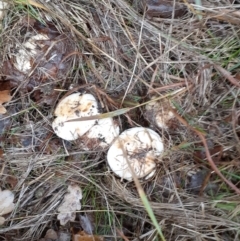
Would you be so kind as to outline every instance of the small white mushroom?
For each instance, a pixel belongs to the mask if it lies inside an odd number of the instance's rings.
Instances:
[[[35,59],[36,59],[38,50],[44,46],[41,42],[43,40],[49,40],[48,36],[43,34],[36,34],[30,38],[24,43],[18,46],[17,47],[17,52],[15,56],[14,66],[20,71],[26,74],[27,73],[32,69],[32,66]]]
[[[170,109],[169,111],[169,106],[170,104],[165,101],[166,102],[157,101],[153,101],[155,102],[151,102],[146,105],[145,113],[144,114],[146,118],[153,126],[155,125],[163,129],[167,129],[169,125],[169,121],[174,118],[174,114]]]
[[[69,141],[79,139],[81,140],[82,145],[81,145],[84,150],[93,150],[107,147],[111,144],[115,137],[119,136],[119,125],[111,118],[107,118],[96,120],[89,120],[68,122],[66,121],[70,120],[83,117],[88,117],[100,114],[98,108],[98,103],[94,96],[90,94],[83,94],[75,93],[65,98],[60,102],[56,108],[55,113],[56,119],[53,121],[52,126],[55,133],[61,138]]]
[[[131,181],[133,180],[133,177],[131,169],[128,165],[131,165],[132,169],[136,175],[139,179],[144,177],[147,179],[153,176],[156,170],[156,159],[158,159],[163,151],[164,148],[162,139],[157,133],[152,130],[148,128],[139,127],[135,127],[127,130],[120,134],[118,138],[114,141],[109,150],[107,156],[107,160],[110,167],[115,174],[124,179]]]

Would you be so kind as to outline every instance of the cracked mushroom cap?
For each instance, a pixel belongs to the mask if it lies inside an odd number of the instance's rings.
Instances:
[[[110,167],[114,173],[120,177],[129,181],[133,181],[133,176],[129,164],[130,164],[137,177],[141,178],[145,177],[147,179],[153,176],[156,170],[156,159],[160,156],[164,149],[163,142],[160,136],[154,131],[148,128],[139,127],[135,127],[127,130],[120,134],[118,138],[114,141],[109,150],[107,156],[107,160]]]
[[[84,94],[76,93],[66,97],[60,102],[56,108],[55,113],[56,119],[53,121],[52,126],[55,133],[60,137],[65,140],[71,141],[72,140],[80,139],[81,147],[85,150],[95,150],[105,148],[109,146],[112,142],[119,134],[119,127],[118,123],[111,118],[107,118],[96,120],[86,120],[82,121],[66,122],[68,120],[84,117],[88,117],[100,114],[98,108],[98,103],[94,96],[90,94]]]

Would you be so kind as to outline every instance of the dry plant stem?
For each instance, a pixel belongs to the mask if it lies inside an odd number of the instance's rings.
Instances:
[[[202,142],[205,148],[205,152],[206,152],[207,159],[214,172],[227,184],[228,184],[228,186],[238,194],[240,194],[240,190],[230,181],[223,176],[223,175],[219,170],[215,164],[212,158],[208,148],[206,140],[203,134],[187,123],[187,121],[180,116],[172,107],[171,110],[179,121],[187,127],[198,135]]]
[[[215,64],[213,64],[214,68],[216,69],[226,78],[234,85],[240,88],[240,84],[237,79],[232,76],[231,73],[220,66]]]
[[[182,82],[178,83],[176,83],[168,85],[163,86],[161,87],[153,88],[152,90],[148,90],[148,94],[156,93],[157,90],[159,92],[164,91],[170,89],[172,89],[178,87],[184,86],[188,86],[188,88],[191,88],[192,86],[190,83]]]
[[[133,180],[136,186],[137,190],[137,191],[144,206],[151,220],[159,235],[162,241],[166,241],[166,240],[162,232],[161,226],[159,224],[155,216],[152,208],[142,187],[139,181],[137,176],[134,171],[133,167],[132,167],[130,162],[127,156],[126,150],[125,150],[123,145],[123,141],[120,140],[120,144],[123,151],[123,155],[127,162],[129,168],[132,174]]]
[[[120,237],[121,235],[121,238],[125,241],[129,241],[129,240],[123,233],[123,232],[116,228],[116,230],[119,235]]]
[[[152,91],[154,82],[156,77],[159,66],[158,64],[157,67],[155,69],[151,79],[150,85],[151,87],[151,91],[149,87],[148,92],[147,94],[148,94]]]
[[[184,87],[180,89],[172,92],[172,93],[167,94],[154,99],[140,104],[133,107],[129,107],[120,109],[114,111],[101,114],[89,116],[87,117],[76,118],[65,121],[67,122],[83,121],[92,120],[102,119],[106,118],[113,117],[120,115],[125,114],[131,110],[135,109],[136,108],[140,107],[152,102],[163,99],[175,96],[183,93],[187,90],[186,87]]]
[[[205,178],[200,189],[199,194],[201,197],[203,194],[203,192],[209,182],[209,178],[210,179],[212,173],[210,171]]]

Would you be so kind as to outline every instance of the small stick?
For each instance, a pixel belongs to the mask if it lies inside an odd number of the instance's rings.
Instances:
[[[119,235],[119,237],[120,235],[123,240],[124,238],[124,241],[129,241],[129,240],[123,233],[123,232],[116,228],[116,230]]]

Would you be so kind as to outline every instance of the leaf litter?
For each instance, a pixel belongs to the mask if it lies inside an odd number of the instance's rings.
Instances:
[[[3,90],[5,91],[0,91],[0,114],[5,114],[7,111],[3,105],[1,104],[3,104],[10,101],[12,98],[10,94],[10,91],[8,90]]]
[[[0,226],[4,224],[5,220],[5,217],[4,219],[3,215],[11,213],[15,207],[15,204],[13,203],[14,199],[14,194],[9,190],[2,190],[0,187]]]
[[[71,70],[71,63],[74,58],[70,55],[75,51],[72,37],[71,37],[70,33],[60,33],[53,24],[49,22],[44,24],[35,19],[23,17],[15,25],[17,29],[15,29],[15,37],[20,41],[8,43],[13,47],[11,47],[7,57],[3,63],[2,73],[5,79],[0,80],[0,84],[7,80],[10,84],[10,88],[20,88],[24,92],[33,92],[32,96],[36,98],[36,101],[45,103],[52,104],[54,98],[56,101],[57,95],[54,91],[54,88],[59,85],[59,81],[64,80]]]
[[[66,194],[65,194],[63,202],[62,202],[58,208],[58,210],[59,214],[58,214],[57,218],[60,222],[61,225],[65,225],[66,223],[70,221],[74,221],[76,216],[76,211],[82,210],[81,209],[81,205],[80,201],[82,198],[82,192],[81,188],[76,185],[69,185],[67,191],[68,189],[68,193]]]
[[[50,227],[65,240],[71,240],[70,229],[75,224],[80,230],[71,234],[73,238],[89,238],[93,240],[88,221],[75,216],[80,201],[75,194],[73,209],[65,207],[67,215],[60,220],[69,220],[63,227],[59,225],[56,212],[65,203],[65,183],[72,181],[83,188],[84,211],[92,210],[94,218],[95,233],[114,239],[158,239],[155,230],[143,207],[134,184],[119,180],[108,168],[105,160],[106,152],[93,150],[84,151],[78,141],[71,142],[60,139],[54,134],[50,124],[53,119],[54,108],[63,94],[72,86],[94,85],[109,97],[102,101],[104,110],[117,116],[122,131],[130,127],[140,126],[153,128],[163,138],[166,151],[161,159],[156,159],[157,174],[149,181],[140,180],[158,222],[162,224],[164,234],[167,240],[195,240],[196,238],[214,240],[238,240],[239,219],[237,210],[233,210],[234,216],[214,202],[239,202],[235,195],[213,171],[207,160],[212,160],[218,168],[237,187],[239,174],[236,167],[239,160],[239,153],[236,144],[239,131],[238,122],[239,94],[238,61],[233,48],[239,36],[236,14],[220,17],[216,13],[221,9],[221,13],[234,10],[237,5],[203,0],[201,6],[185,1],[176,1],[175,7],[168,1],[147,1],[148,6],[143,6],[139,11],[132,1],[81,1],[58,1],[32,0],[16,6],[21,8],[20,12],[8,11],[9,17],[4,19],[4,30],[1,35],[3,42],[2,48],[0,90],[11,90],[13,101],[7,108],[9,113],[0,120],[6,122],[1,143],[4,153],[2,166],[18,177],[17,183],[4,178],[0,181],[3,187],[10,186],[16,190],[19,205],[9,226],[4,226],[0,232],[23,240],[39,240]],[[189,125],[206,134],[205,153],[196,134],[180,121],[172,123],[166,129],[150,123],[145,114],[146,110],[145,103],[154,95],[159,96],[167,94],[172,87],[179,88],[186,85],[186,91],[177,97],[168,95],[167,100],[174,104],[175,110]],[[32,53],[28,60],[32,68],[27,73],[16,67],[16,55],[22,47],[22,54],[27,47]],[[128,115],[126,110],[120,114],[121,102],[128,103],[124,100],[126,95],[141,105]],[[29,17],[29,11],[37,15],[38,20]],[[46,13],[51,13],[52,21],[44,17]],[[198,171],[190,176],[195,167],[200,167]],[[38,34],[48,38],[33,38]],[[225,122],[220,120],[230,116],[230,120]],[[53,49],[60,52],[55,57]],[[129,94],[126,89],[131,82]],[[215,124],[218,131],[211,130]],[[218,156],[219,146],[223,148]],[[206,65],[215,67],[205,69]],[[30,49],[36,45],[36,51]],[[200,147],[202,153],[196,153]],[[58,202],[64,196],[63,203]],[[116,230],[123,230],[120,235]],[[68,68],[62,70],[63,65]],[[167,12],[163,11],[167,6]],[[69,43],[65,42],[65,36]]]

